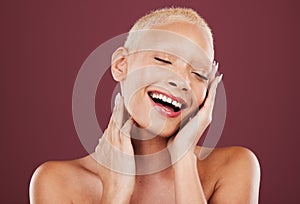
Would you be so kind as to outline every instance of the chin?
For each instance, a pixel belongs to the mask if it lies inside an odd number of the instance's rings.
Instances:
[[[148,132],[154,135],[166,138],[168,138],[178,133],[180,127],[180,123],[178,123],[174,124],[174,120],[173,123],[171,120],[171,122],[167,120],[166,121],[162,120],[156,118],[148,121],[142,120],[138,120],[141,118],[133,118],[138,126],[139,127]],[[156,125],[155,123],[148,122],[150,121],[156,121]]]
[[[165,138],[169,138],[177,134],[179,130],[179,128],[173,131],[164,131],[158,136]]]

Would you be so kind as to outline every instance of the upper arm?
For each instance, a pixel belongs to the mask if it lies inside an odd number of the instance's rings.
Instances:
[[[233,148],[230,154],[230,159],[226,163],[222,172],[222,174],[216,185],[215,191],[210,199],[210,203],[217,204],[240,204],[238,203],[247,204],[257,204],[258,202],[259,189],[260,177],[260,169],[258,161],[255,155],[249,150],[245,148],[239,147],[233,147]]]
[[[71,200],[67,197],[67,193],[64,190],[63,180],[59,175],[59,169],[55,164],[54,162],[48,162],[43,164],[39,167],[37,169],[34,173],[31,179],[30,186],[30,203],[32,204],[39,203],[47,204],[58,203],[56,204],[63,203],[71,203]]]

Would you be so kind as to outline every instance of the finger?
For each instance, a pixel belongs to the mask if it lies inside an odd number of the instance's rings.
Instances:
[[[203,109],[209,111],[207,112],[211,112],[214,105],[216,93],[217,87],[221,80],[222,80],[223,74],[221,74],[221,75],[215,78],[212,82],[209,89],[207,98],[203,106]]]
[[[113,141],[112,140],[111,131],[110,129],[106,129],[103,134],[101,138],[100,138],[98,143],[97,148],[104,149],[104,150],[107,149],[107,145],[109,146],[114,145]]]
[[[114,110],[112,115],[115,123],[119,129],[121,128],[123,124],[123,120],[124,106],[123,100],[122,96],[118,93],[115,100],[115,105],[116,109]]]
[[[119,92],[116,96],[115,101],[115,106],[112,113],[108,127],[109,131],[110,140],[113,142],[119,142],[120,138],[119,133],[123,123],[123,119],[124,107],[123,100]]]
[[[104,133],[103,131],[102,137],[99,138],[99,144],[104,140],[105,140],[111,143],[111,139],[110,134],[111,130],[110,132],[110,128],[106,128],[108,129],[105,129]]]
[[[116,108],[113,113],[112,116],[112,120],[113,120],[112,124],[111,131],[112,142],[119,146],[120,142],[120,130],[123,124],[123,116],[124,110],[123,101],[121,96],[120,93],[118,93],[115,99],[115,104]]]
[[[117,111],[118,105],[120,99],[119,96],[119,92],[115,97],[114,106],[110,119],[109,124],[108,122],[108,127],[112,126],[113,125],[115,121],[114,119]]]
[[[207,99],[206,99],[205,103],[202,108],[197,114],[190,122],[192,125],[190,125],[196,127],[196,129],[194,129],[197,134],[194,135],[194,141],[196,141],[197,142],[200,138],[205,130],[211,122],[212,118],[212,114],[215,101],[216,91],[218,85],[221,80],[223,75],[221,73],[221,75],[215,78],[210,87],[210,88]]]
[[[215,76],[217,72],[219,67],[219,63],[215,61],[213,61],[211,74],[210,77],[210,85],[215,78]]]
[[[133,149],[131,141],[130,133],[134,122],[132,118],[129,118],[124,124],[120,131],[120,137],[121,143],[123,146],[122,148],[125,153],[129,154],[133,154]]]
[[[127,120],[124,124],[120,131],[120,136],[123,141],[125,139],[128,138],[130,139],[131,138],[130,135],[131,130],[134,123],[133,119],[131,118]]]

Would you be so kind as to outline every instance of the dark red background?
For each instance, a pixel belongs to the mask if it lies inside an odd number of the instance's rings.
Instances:
[[[1,48],[0,88],[1,94],[0,106],[1,142],[1,190],[0,203],[28,203],[28,187],[31,175],[38,165],[48,160],[62,160],[78,158],[86,154],[77,136],[73,125],[71,103],[73,86],[78,70],[85,59],[98,45],[117,35],[128,31],[135,20],[150,10],[158,7],[174,5],[192,7],[206,18],[213,30],[216,44],[216,58],[220,63],[220,70],[224,75],[224,82],[227,95],[228,109],[225,127],[219,146],[240,145],[248,147],[256,153],[260,161],[262,172],[260,203],[267,204],[297,203],[299,199],[300,168],[298,155],[299,131],[299,75],[299,20],[297,0],[261,0],[243,1],[239,0],[181,1],[133,1],[60,0],[42,1],[35,0],[13,1],[6,0],[0,2]],[[109,107],[109,101],[97,102],[101,108]],[[106,112],[101,120],[104,125],[110,113]]]

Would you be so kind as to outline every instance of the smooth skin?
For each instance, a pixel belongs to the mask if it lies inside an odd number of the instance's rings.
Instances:
[[[197,82],[190,73],[186,63],[176,63],[177,69],[173,69],[181,76],[192,91],[194,87],[196,93],[198,106],[204,102],[203,106],[197,114],[176,135],[168,136],[168,132],[172,134],[174,126],[178,121],[170,119],[166,128],[164,136],[159,136],[147,141],[142,141],[130,139],[131,134],[134,134],[134,128],[139,122],[140,118],[128,117],[127,109],[125,108],[123,96],[117,95],[114,109],[108,126],[99,142],[94,154],[77,160],[57,162],[47,162],[43,164],[35,171],[30,184],[30,200],[32,204],[63,203],[152,203],[202,203],[225,204],[253,204],[258,203],[260,176],[260,168],[256,156],[248,149],[240,147],[215,148],[210,155],[203,160],[197,158],[202,147],[196,146],[197,142],[211,121],[217,86],[222,76],[214,77],[217,70],[217,65],[212,72],[213,76],[209,83]],[[192,145],[180,160],[169,167],[157,173],[146,175],[134,175],[137,163],[135,163],[134,154],[150,154],[168,147],[170,162],[174,163],[177,157],[178,152],[182,152],[182,142],[191,141]],[[170,30],[191,38],[205,50],[208,56],[213,56],[212,44],[201,30],[192,37],[190,30],[196,32],[193,25],[183,22],[162,25],[160,29]],[[129,60],[136,61],[125,57],[118,57],[117,63],[112,64],[112,74],[116,80],[122,82],[131,68]],[[118,173],[97,163],[102,162],[105,157],[105,163],[131,173],[131,176]],[[127,154],[126,160],[115,152],[115,148]],[[205,101],[202,96],[208,89],[208,95]],[[186,109],[187,113],[192,113],[195,109]],[[144,96],[142,91],[138,99],[142,100]],[[197,127],[192,135],[190,130],[195,128],[195,123]],[[124,52],[122,48],[120,53]],[[137,132],[141,134],[147,133]]]

